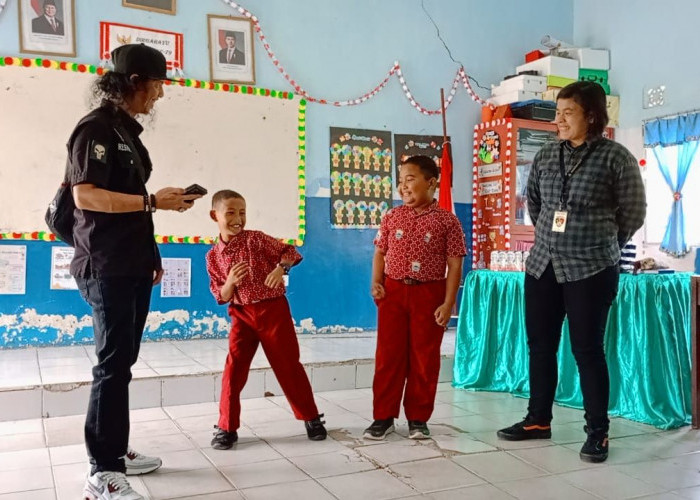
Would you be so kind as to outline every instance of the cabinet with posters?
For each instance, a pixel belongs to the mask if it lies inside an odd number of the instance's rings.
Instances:
[[[557,127],[553,123],[540,121],[508,118],[500,118],[475,125],[473,153],[473,198],[472,269],[490,269],[492,251],[527,251],[534,240],[534,227],[527,211],[527,199],[526,194],[527,180],[534,156],[545,143],[557,140]]]

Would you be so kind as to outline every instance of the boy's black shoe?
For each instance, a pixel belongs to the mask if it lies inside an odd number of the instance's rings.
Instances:
[[[502,429],[497,432],[497,436],[501,439],[513,441],[516,441],[532,439],[551,439],[551,427],[549,423],[537,423],[527,418],[522,421],[517,423],[507,428]]]
[[[363,437],[367,439],[374,440],[384,440],[386,436],[390,433],[394,431],[394,421],[393,417],[388,419],[376,420],[364,431]]]
[[[309,421],[305,421],[305,426],[307,433],[308,439],[313,440],[325,440],[327,436],[327,432],[324,426],[325,423],[326,422],[320,419],[325,415],[320,414],[314,419]]]
[[[592,429],[587,426],[584,426],[584,430],[588,435],[586,442],[583,445],[580,452],[580,460],[588,462],[597,463],[604,462],[608,456],[608,435],[606,430],[602,429]]]
[[[430,432],[426,422],[418,421],[413,421],[409,420],[408,423],[409,433],[408,437],[411,439],[415,439],[417,440],[430,438]]]
[[[226,450],[231,448],[233,444],[237,442],[238,436],[236,431],[230,432],[219,428],[215,426],[217,430],[214,435],[214,437],[211,442],[212,448],[220,450]]]

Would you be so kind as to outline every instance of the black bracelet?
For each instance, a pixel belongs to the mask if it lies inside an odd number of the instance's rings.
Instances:
[[[150,212],[150,202],[148,194],[144,194],[143,196],[144,208],[144,212]]]
[[[290,270],[292,266],[291,265],[280,262],[278,265],[283,269],[284,273],[284,275],[288,275]]]
[[[156,211],[157,208],[156,203],[156,198],[155,194],[150,194],[149,198],[150,202],[150,210],[152,213]]]

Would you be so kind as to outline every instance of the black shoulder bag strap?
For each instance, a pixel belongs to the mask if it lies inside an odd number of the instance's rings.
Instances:
[[[113,128],[121,140],[129,147],[136,159],[136,163],[135,167],[137,168],[145,191],[146,173],[140,153],[139,149],[137,149],[129,133],[125,129],[123,125],[120,121],[116,121]]]

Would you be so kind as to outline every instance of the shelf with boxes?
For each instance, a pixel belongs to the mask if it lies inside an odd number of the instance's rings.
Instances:
[[[511,116],[518,118],[550,121],[554,119],[556,98],[560,90],[567,85],[578,80],[591,81],[601,84],[607,96],[608,111],[611,127],[617,126],[619,117],[619,96],[610,95],[611,89],[608,80],[608,73],[610,66],[609,51],[602,49],[578,48],[560,48],[547,55],[537,49],[525,55],[526,62],[516,67],[515,74],[507,76],[497,85],[492,85],[491,96],[488,101],[493,106],[508,106],[508,110],[497,111],[496,116],[506,117]]]

